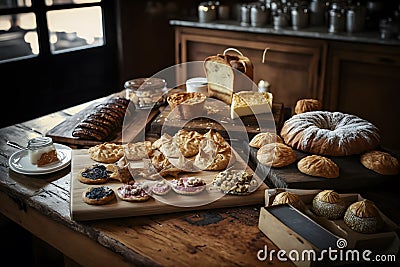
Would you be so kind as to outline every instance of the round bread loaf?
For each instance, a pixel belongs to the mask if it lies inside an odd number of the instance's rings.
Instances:
[[[346,211],[344,216],[344,220],[345,224],[353,230],[357,232],[364,233],[375,233],[380,230],[383,224],[383,221],[377,209],[371,201],[365,199],[354,203],[349,206]]]
[[[399,163],[397,159],[390,154],[386,152],[380,151],[375,151],[377,150],[373,151],[367,152],[360,156],[360,161],[365,167],[383,175],[397,175],[399,172]]]
[[[261,146],[271,143],[279,142],[277,143],[283,143],[283,141],[281,137],[275,133],[273,132],[263,132],[255,135],[251,140],[249,144],[249,146],[256,148],[260,148]]]
[[[295,107],[295,114],[305,113],[305,112],[322,110],[322,104],[319,100],[315,99],[301,99],[297,101]]]
[[[257,158],[260,163],[266,166],[275,167],[283,167],[291,164],[296,161],[296,156],[292,148],[282,143],[272,143],[264,145],[257,151]]]
[[[329,156],[345,156],[364,153],[364,152],[375,149],[380,143],[380,131],[376,126],[369,122],[356,116],[339,112],[319,111],[310,111],[293,116],[284,123],[280,134],[286,144],[295,149],[314,154]]]
[[[339,168],[337,164],[330,159],[319,155],[311,155],[303,158],[298,162],[297,166],[300,172],[301,172],[308,175],[319,177],[328,178],[335,178],[339,177]]]
[[[289,204],[301,211],[304,211],[305,209],[305,205],[301,199],[296,194],[291,192],[285,191],[286,192],[281,192],[277,194],[274,198],[272,205],[285,204]]]
[[[339,194],[332,190],[323,190],[314,197],[312,204],[312,210],[316,215],[325,217],[329,219],[337,219],[342,218],[346,209],[346,203],[341,199]]]

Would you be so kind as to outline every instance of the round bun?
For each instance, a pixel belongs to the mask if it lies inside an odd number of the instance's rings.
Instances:
[[[378,128],[371,123],[354,115],[347,114],[339,112],[319,111],[310,111],[293,116],[284,123],[280,134],[286,144],[295,149],[314,154],[329,156],[345,156],[364,153],[364,152],[375,149],[380,143],[380,133]]]
[[[373,151],[367,152],[360,156],[360,161],[365,167],[383,175],[396,175],[399,173],[399,169],[400,169],[398,160],[387,152],[379,151]]]
[[[295,107],[295,114],[298,114],[313,111],[317,111],[322,110],[322,104],[319,100],[315,99],[301,99],[297,101]]]
[[[274,142],[276,143],[272,143],[264,145],[257,151],[257,160],[262,164],[266,166],[275,167],[283,167],[291,164],[296,161],[296,156],[292,148],[282,143],[278,143]]]
[[[332,190],[324,190],[317,194],[314,198],[312,204],[312,210],[316,215],[325,217],[329,219],[337,219],[342,218],[346,209],[346,205],[344,201],[340,198],[339,194]]]
[[[300,172],[301,172],[308,175],[319,177],[328,178],[335,178],[339,177],[339,168],[337,164],[330,159],[319,155],[311,155],[303,158],[298,162],[297,166]]]
[[[172,188],[177,194],[186,195],[192,195],[197,194],[203,191],[206,187],[206,185],[205,181],[200,178],[190,177],[181,177],[183,178],[176,179],[171,182],[172,184]]]
[[[108,171],[106,166],[102,164],[94,164],[92,165],[84,168],[79,171],[77,175],[78,180],[83,183],[88,184],[103,184],[107,182],[110,177],[110,173]]]
[[[344,220],[345,224],[353,230],[357,232],[364,233],[375,233],[380,230],[383,224],[383,221],[377,209],[371,201],[367,200],[361,200],[350,205],[347,209],[344,216]]]
[[[115,198],[115,194],[112,188],[111,188],[107,186],[99,186],[97,187],[90,187],[83,191],[82,194],[82,198],[85,203],[92,205],[102,205],[107,203],[111,201]]]
[[[297,209],[301,211],[304,211],[305,209],[305,205],[301,199],[294,193],[286,191],[285,192],[281,192],[277,194],[274,198],[272,205],[286,204],[290,204],[291,205]]]
[[[256,148],[259,148],[264,145],[271,143],[275,143],[275,142],[279,143],[283,143],[283,141],[281,137],[274,132],[263,132],[255,135],[251,140],[249,144],[249,146]]]

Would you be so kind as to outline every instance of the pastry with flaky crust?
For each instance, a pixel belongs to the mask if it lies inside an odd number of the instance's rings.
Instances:
[[[297,164],[299,171],[305,174],[318,177],[329,178],[335,178],[339,177],[339,168],[337,164],[329,158],[318,155],[311,155],[301,159]]]
[[[252,138],[249,144],[249,146],[256,148],[259,148],[264,145],[277,142],[278,143],[283,143],[283,141],[281,137],[275,133],[273,132],[261,132],[263,133],[259,133]]]
[[[374,151],[367,152],[361,155],[360,160],[360,161],[365,167],[383,175],[396,175],[399,173],[399,169],[400,169],[398,160],[390,154],[386,152],[374,150]]]
[[[104,142],[104,143],[93,146],[88,149],[88,153],[91,159],[98,162],[105,163],[112,163],[117,162],[120,158],[124,156],[124,153],[123,146],[118,144],[106,142]]]
[[[295,107],[295,114],[298,114],[311,111],[315,111],[322,110],[322,104],[319,100],[315,99],[301,99],[297,101]]]
[[[292,148],[282,143],[272,143],[264,145],[257,151],[257,158],[260,163],[267,166],[274,167],[283,167],[291,164],[296,161],[296,156]]]
[[[342,218],[346,209],[346,204],[341,198],[339,194],[333,190],[323,190],[314,197],[312,204],[312,210],[316,215],[325,217],[329,219],[337,219]]]
[[[195,131],[189,131],[182,129],[181,128],[173,137],[173,142],[177,143],[182,154],[186,157],[191,157],[196,155],[199,151],[199,144],[202,139],[203,139],[203,135]]]
[[[301,211],[303,211],[307,208],[306,207],[303,201],[299,198],[297,194],[288,191],[284,191],[277,194],[274,198],[272,205],[286,204],[290,204],[291,205],[297,209]]]
[[[144,142],[128,143],[123,145],[125,156],[128,160],[131,160],[135,161],[143,159],[151,156],[153,152],[152,143],[149,141],[142,141]]]

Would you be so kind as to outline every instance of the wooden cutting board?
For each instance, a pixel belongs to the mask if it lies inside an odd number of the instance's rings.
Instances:
[[[256,173],[262,177],[267,177],[266,182],[270,187],[304,189],[325,189],[342,190],[344,191],[377,187],[383,187],[393,183],[394,179],[399,179],[399,177],[382,175],[366,168],[360,163],[358,155],[342,157],[328,157],[331,159],[338,165],[340,174],[338,178],[323,178],[310,176],[302,173],[298,170],[297,165],[299,160],[311,154],[295,150],[294,151],[297,158],[296,162],[281,168],[270,168],[265,166],[258,162],[257,157],[257,153],[258,149],[249,147],[247,143],[244,147],[249,150],[249,155],[250,161],[255,168]]]
[[[91,165],[95,162],[89,158],[88,149],[76,149],[72,151],[71,174],[71,195],[70,210],[71,218],[78,221],[135,216],[158,214],[207,209],[252,205],[263,205],[265,191],[268,187],[256,176],[261,184],[257,190],[251,194],[243,196],[225,195],[207,190],[197,195],[184,196],[176,194],[172,189],[165,197],[152,198],[145,202],[136,203],[132,202],[122,201],[118,197],[109,204],[98,206],[85,204],[82,199],[82,192],[91,185],[81,183],[77,178],[77,175],[80,170]],[[209,184],[218,172],[216,171],[203,171],[196,173],[181,173],[179,177],[186,176],[194,176],[203,178]],[[236,161],[232,164],[236,168],[241,168],[245,169],[251,173],[255,173],[236,152]],[[105,183],[114,189],[122,185],[122,183],[115,181]],[[193,206],[200,202],[203,203],[210,202],[207,204]],[[178,205],[171,205],[167,203],[174,203]],[[171,181],[172,177],[167,179]]]
[[[95,102],[79,112],[73,115],[47,132],[46,135],[52,138],[53,142],[82,147],[90,147],[105,142],[120,143],[134,141],[138,138],[151,120],[160,113],[160,108],[151,110],[144,110],[136,109],[133,113],[129,120],[126,120],[123,126],[112,133],[109,138],[103,141],[90,140],[74,137],[73,138],[72,133],[77,124],[90,113],[92,112],[95,107],[101,103],[106,102],[106,100],[102,100],[101,102]]]
[[[168,105],[153,121],[150,127],[152,133],[160,134],[166,132],[176,132],[181,129],[185,129],[189,131],[196,131],[202,134],[211,129],[216,129],[225,139],[231,139],[230,133],[234,135],[246,131],[249,139],[258,133],[275,128],[279,130],[282,124],[284,115],[282,103],[273,103],[272,109],[272,113],[262,114],[257,115],[257,119],[255,116],[247,116],[234,120],[230,118],[230,106],[218,100],[211,98],[207,98],[203,116],[189,121],[182,120],[171,115],[170,116],[171,110]]]

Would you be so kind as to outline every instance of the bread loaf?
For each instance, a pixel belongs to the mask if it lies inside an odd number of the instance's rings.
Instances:
[[[238,51],[234,49],[236,51],[240,53],[240,55],[234,55],[226,54],[227,51],[233,49],[226,49],[223,54],[219,54],[207,57],[204,61],[204,68],[208,84],[208,92],[209,96],[219,99],[231,105],[232,100],[232,96],[234,92],[245,91],[251,91],[253,86],[253,65],[250,59],[244,56]]]

